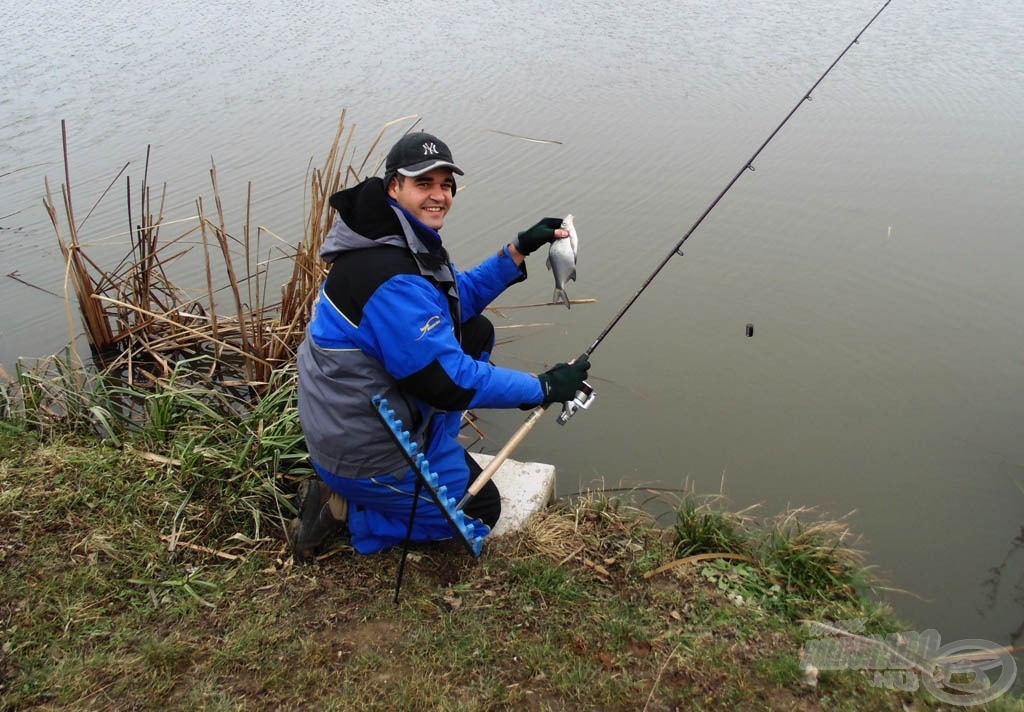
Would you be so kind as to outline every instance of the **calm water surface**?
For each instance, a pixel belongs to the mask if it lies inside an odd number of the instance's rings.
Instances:
[[[793,504],[846,515],[890,585],[915,593],[890,599],[916,629],[935,628],[946,641],[977,637],[1008,644],[1024,620],[1024,552],[1017,549],[1024,513],[1024,239],[1024,63],[1024,4],[895,1],[744,176],[593,356],[597,405],[562,429],[552,422],[536,429],[516,456],[557,464],[560,491],[644,483],[725,492],[738,507],[760,502],[766,515]],[[63,294],[63,264],[41,203],[45,175],[55,189],[62,183],[60,119],[68,120],[73,192],[79,217],[88,212],[123,166],[138,186],[151,144],[150,185],[167,184],[167,217],[194,215],[197,196],[210,200],[208,169],[214,159],[231,222],[240,229],[246,184],[253,183],[254,220],[292,242],[302,233],[307,165],[321,162],[343,107],[364,151],[387,120],[417,113],[421,127],[444,136],[467,172],[444,234],[458,262],[469,267],[542,215],[576,214],[581,240],[579,279],[569,294],[598,299],[594,305],[509,312],[508,324],[543,321],[551,326],[506,332],[517,337],[497,354],[508,365],[534,370],[582,351],[878,7],[863,0],[760,2],[540,3],[387,3],[273,2],[242,10],[183,1],[169,6],[79,1],[0,8],[8,50],[0,88],[0,257],[3,275],[0,279],[0,364],[54,352],[68,341],[62,300],[41,290]],[[127,224],[123,176],[89,218],[83,238],[96,250],[122,254]],[[503,305],[546,301],[552,288],[541,258],[532,259],[530,280],[503,297]],[[484,425],[497,447],[520,421],[520,413],[485,413]],[[547,145],[509,138],[495,130],[562,142]],[[985,581],[1007,560],[996,589]],[[409,122],[388,131],[387,146]]]

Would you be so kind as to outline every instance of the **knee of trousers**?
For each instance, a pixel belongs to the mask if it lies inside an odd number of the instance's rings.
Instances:
[[[462,347],[464,352],[471,357],[478,359],[482,358],[484,354],[489,354],[493,349],[495,338],[495,330],[493,324],[485,316],[479,315],[464,322],[462,326]]]

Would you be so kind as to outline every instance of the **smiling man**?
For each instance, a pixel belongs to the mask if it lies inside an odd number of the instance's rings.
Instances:
[[[369,404],[373,394],[386,397],[448,491],[457,501],[480,470],[457,441],[462,411],[468,408],[517,408],[572,399],[588,372],[587,360],[559,364],[539,376],[493,365],[489,358],[495,330],[481,312],[510,285],[526,279],[525,256],[568,233],[557,218],[544,218],[475,268],[462,273],[452,265],[439,232],[456,196],[456,175],[463,175],[445,142],[423,132],[404,135],[388,152],[383,179],[375,176],[330,197],[337,214],[320,253],[330,267],[297,358],[299,415],[317,478],[302,482],[297,499],[299,516],[290,523],[288,535],[296,560],[309,560],[330,535],[347,525],[355,550],[370,554],[405,540],[416,479]],[[426,494],[421,495],[412,530],[412,541],[444,540],[452,536],[447,521]],[[500,494],[492,481],[466,507],[466,514],[493,527],[500,515]]]

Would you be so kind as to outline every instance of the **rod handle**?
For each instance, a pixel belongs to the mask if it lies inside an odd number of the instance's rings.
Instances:
[[[465,495],[456,506],[456,509],[462,509],[492,478],[495,473],[515,449],[526,437],[533,428],[540,420],[548,407],[548,404],[535,407],[524,422],[499,451],[467,490]]]

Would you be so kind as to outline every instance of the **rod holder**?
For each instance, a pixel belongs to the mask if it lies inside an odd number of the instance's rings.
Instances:
[[[396,418],[395,410],[389,408],[387,400],[376,394],[371,400],[375,411],[395,443],[399,447],[422,486],[440,510],[458,538],[463,542],[474,557],[479,557],[482,552],[483,541],[490,532],[490,528],[478,519],[470,519],[457,506],[456,500],[448,495],[447,487],[439,484],[438,475],[431,470],[429,462],[412,439],[408,431],[403,430],[402,421]]]

